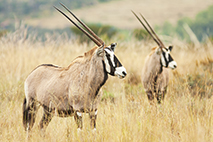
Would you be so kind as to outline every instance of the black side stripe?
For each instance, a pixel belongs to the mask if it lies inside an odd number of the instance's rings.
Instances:
[[[100,85],[97,89],[95,95],[96,96],[97,96],[100,89],[106,82],[108,78],[108,75],[106,70],[104,61],[102,61],[103,66],[104,70],[104,79]]]
[[[117,67],[121,67],[122,65],[116,56],[114,56],[114,60],[116,68]]]

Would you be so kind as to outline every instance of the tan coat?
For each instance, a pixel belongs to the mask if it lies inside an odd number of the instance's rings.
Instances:
[[[169,79],[169,74],[168,69],[163,67],[160,62],[161,54],[160,56],[159,48],[153,48],[153,51],[146,57],[144,67],[143,67],[141,79],[142,79],[142,83],[145,89],[146,93],[156,93],[157,96],[159,91],[159,93],[165,92],[168,85]]]

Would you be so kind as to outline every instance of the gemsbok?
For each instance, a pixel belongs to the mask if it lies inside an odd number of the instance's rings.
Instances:
[[[54,7],[57,10],[62,14],[85,34],[97,45],[82,56],[75,58],[68,67],[61,67],[50,64],[44,64],[40,65],[33,70],[29,75],[26,80],[24,85],[25,89],[25,97],[23,105],[23,123],[24,127],[27,132],[32,128],[34,124],[37,111],[40,105],[43,107],[43,116],[40,122],[39,127],[41,130],[45,131],[49,123],[54,116],[64,117],[73,116],[75,121],[77,125],[78,130],[81,130],[83,126],[82,119],[82,113],[89,113],[90,120],[92,129],[96,131],[96,120],[98,109],[97,107],[101,97],[101,93],[99,93],[100,88],[104,85],[108,78],[108,74],[115,76],[121,79],[127,75],[126,69],[122,65],[114,53],[114,50],[117,44],[113,43],[108,46],[105,46],[105,43],[88,27],[80,20],[65,6],[61,4],[85,29],[84,29],[72,20],[64,13],[60,10],[58,8]]]
[[[143,26],[146,30],[151,36],[158,45],[158,47],[153,48],[151,53],[146,57],[144,66],[142,70],[142,75],[141,77],[142,83],[145,89],[145,91],[151,104],[153,103],[155,96],[156,98],[158,103],[161,103],[162,99],[163,101],[164,99],[169,81],[169,73],[167,68],[175,69],[177,67],[177,63],[174,60],[170,54],[171,50],[172,50],[173,46],[165,47],[161,40],[159,38],[150,25],[143,16],[144,15],[140,14],[143,20],[145,21],[146,25],[142,22],[140,18],[132,11],[132,12]],[[148,25],[148,28],[145,26]]]

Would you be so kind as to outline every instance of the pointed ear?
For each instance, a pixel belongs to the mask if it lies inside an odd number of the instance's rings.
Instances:
[[[167,48],[171,51],[173,48],[173,46],[171,45]]]
[[[110,47],[114,53],[115,48],[117,45],[117,43],[112,43],[110,46]]]
[[[159,46],[158,49],[157,47],[155,51],[156,53],[156,54],[160,55],[162,52],[162,50]]]
[[[104,54],[104,47],[99,47],[97,50],[96,54],[99,56],[103,56]]]

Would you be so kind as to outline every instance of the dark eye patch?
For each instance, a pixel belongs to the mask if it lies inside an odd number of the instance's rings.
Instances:
[[[165,54],[167,54],[163,51],[162,53],[164,58],[166,59]]]
[[[173,59],[169,53],[169,62],[173,61]]]
[[[122,65],[116,56],[114,56],[114,60],[116,67],[121,67]]]
[[[106,51],[106,56],[109,57],[110,57],[110,53],[109,55]]]

